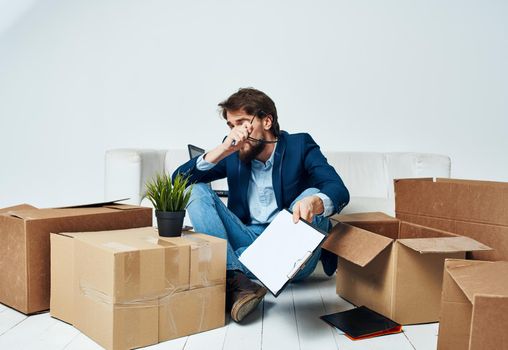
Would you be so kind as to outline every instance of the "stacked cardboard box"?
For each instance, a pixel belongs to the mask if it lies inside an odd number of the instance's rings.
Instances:
[[[438,350],[451,350],[508,349],[506,334],[508,327],[508,271],[508,262],[486,262],[466,260],[447,260],[445,264],[441,310],[438,343]]]
[[[225,321],[225,307],[226,241],[215,237],[194,233],[186,233],[182,237],[172,238],[159,237],[156,229],[152,228],[86,233],[63,233],[51,235],[51,267],[52,271],[51,315],[74,325],[85,334],[107,349],[127,349],[139,347],[223,326]]]
[[[337,215],[332,218],[339,221],[332,230],[322,247],[339,255],[339,264],[337,272],[337,294],[356,305],[364,305],[401,324],[414,324],[438,321],[444,261],[447,258],[465,258],[465,251],[488,250],[488,247],[470,238],[455,235],[443,231],[405,222],[381,213],[365,213],[361,214]]]
[[[464,236],[470,237],[491,247],[492,251],[484,251],[472,252],[469,257],[474,259],[491,261],[508,260],[508,183],[447,179],[404,179],[395,181],[396,216],[402,220],[440,229]]]
[[[50,293],[50,232],[94,231],[132,228],[152,225],[152,209],[135,206],[115,204],[110,202],[84,206],[53,209],[39,209],[26,204],[8,208],[0,209],[0,302],[27,314],[43,311],[49,309]]]
[[[486,261],[452,260],[447,261],[443,281],[443,292],[441,301],[440,324],[438,342],[438,349],[508,349],[506,334],[508,327],[508,286],[506,276],[508,272],[508,264],[502,261],[508,260],[508,183],[449,179],[404,179],[395,181],[396,216],[400,219],[470,237],[491,247],[491,251],[473,251],[468,254],[468,258]]]

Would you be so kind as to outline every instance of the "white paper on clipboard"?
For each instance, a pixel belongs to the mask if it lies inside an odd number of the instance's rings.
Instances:
[[[263,232],[242,254],[239,259],[270,291],[273,295],[277,296],[281,290],[286,284],[300,269],[324,239],[325,235],[307,223],[301,220],[294,225],[292,215],[288,210],[282,210],[267,227]]]

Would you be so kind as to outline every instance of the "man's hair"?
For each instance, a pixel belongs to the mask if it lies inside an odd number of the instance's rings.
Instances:
[[[270,115],[272,116],[272,126],[270,130],[276,138],[279,136],[280,132],[276,107],[272,99],[263,92],[253,88],[240,88],[239,90],[224,101],[218,104],[223,118],[227,120],[227,111],[232,112],[241,110],[249,115],[253,115],[260,118]]]

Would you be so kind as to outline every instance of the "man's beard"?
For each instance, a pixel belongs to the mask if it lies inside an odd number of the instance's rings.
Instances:
[[[249,163],[257,157],[264,149],[266,145],[266,143],[262,142],[256,142],[253,146],[251,143],[251,148],[246,151],[239,150],[239,157],[241,161],[247,164]]]

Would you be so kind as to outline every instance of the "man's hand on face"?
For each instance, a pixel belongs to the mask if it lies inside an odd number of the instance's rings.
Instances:
[[[224,150],[227,152],[231,152],[239,150],[242,146],[244,142],[248,139],[248,137],[253,130],[252,124],[246,121],[245,122],[232,128],[229,134],[226,138],[223,143]],[[231,144],[235,141],[234,145]]]
[[[314,216],[317,215],[322,214],[324,210],[323,200],[319,197],[314,195],[312,196],[306,197],[302,199],[295,203],[293,210],[293,222],[297,223],[299,220],[301,218],[309,222],[312,222]]]

